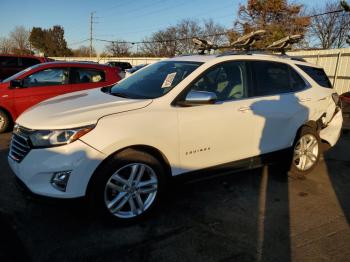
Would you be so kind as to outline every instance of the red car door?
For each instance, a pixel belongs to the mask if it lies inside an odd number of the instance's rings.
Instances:
[[[33,73],[27,76],[23,80],[23,87],[14,90],[15,104],[17,115],[19,115],[24,111],[30,107],[42,101],[53,97],[62,94],[67,93],[72,91],[71,86],[69,83],[69,69],[62,67],[58,67],[56,68],[47,68]]]

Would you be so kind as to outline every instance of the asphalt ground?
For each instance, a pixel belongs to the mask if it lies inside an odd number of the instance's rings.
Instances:
[[[172,188],[166,200],[157,212],[143,222],[131,225],[121,225],[110,223],[90,214],[88,205],[82,200],[62,201],[32,200],[19,191],[14,184],[14,176],[7,163],[8,146],[11,134],[0,134],[0,261],[190,261],[350,261],[350,135],[344,133],[336,146],[325,152],[324,156],[315,170],[304,179],[298,179],[268,167],[192,182],[176,184]]]

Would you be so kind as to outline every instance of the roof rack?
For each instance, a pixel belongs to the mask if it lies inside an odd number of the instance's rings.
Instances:
[[[218,46],[213,44],[212,42],[202,39],[201,39],[197,37],[193,37],[192,40],[193,44],[194,43],[196,47],[197,45],[197,49],[200,55],[205,53],[205,51],[210,52],[211,50],[215,50],[219,48]]]
[[[283,55],[287,54],[286,53],[286,49],[290,49],[291,45],[297,43],[302,39],[303,39],[303,35],[297,34],[299,35],[294,35],[288,36],[274,42],[266,48],[272,50],[278,50]]]
[[[264,30],[258,30],[256,31],[255,31],[238,38],[238,39],[231,44],[232,47],[242,49],[249,51],[254,43],[257,41],[262,39],[262,38],[266,33],[266,31]]]

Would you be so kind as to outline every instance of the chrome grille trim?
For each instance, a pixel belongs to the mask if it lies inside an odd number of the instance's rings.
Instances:
[[[13,133],[13,134],[10,146],[9,155],[10,158],[17,162],[21,162],[31,149],[31,148],[28,136],[28,131],[25,129],[18,126],[17,126]]]

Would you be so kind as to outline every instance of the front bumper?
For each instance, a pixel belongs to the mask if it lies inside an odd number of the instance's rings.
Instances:
[[[32,193],[44,196],[58,198],[75,198],[85,196],[86,191],[89,180],[99,164],[105,159],[105,155],[81,141],[78,140],[71,144],[63,146],[41,149],[32,149],[20,163],[16,162],[12,158],[8,157],[9,164],[16,176]],[[53,187],[50,182],[54,172],[69,171],[71,171],[65,193]]]
[[[331,121],[327,124],[327,126],[320,131],[320,138],[325,141],[326,141],[332,146],[334,146],[338,140],[340,136],[343,122],[342,112],[338,107],[337,110]]]

